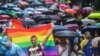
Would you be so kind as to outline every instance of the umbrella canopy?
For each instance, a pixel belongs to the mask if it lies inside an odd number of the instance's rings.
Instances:
[[[86,27],[81,30],[83,34],[84,33],[87,31],[89,31],[93,37],[94,35],[95,30],[96,31],[100,31],[100,28],[98,28],[95,26],[90,26]]]
[[[84,18],[86,19],[82,19],[83,25],[83,27],[85,27],[89,24],[91,24],[91,26],[95,26],[96,22],[95,20],[90,20],[92,19]]]
[[[36,6],[34,7],[39,6],[43,4],[37,0],[33,0],[33,3],[32,1],[31,6]]]
[[[34,17],[34,21],[35,19],[36,23],[41,24],[50,23],[50,22],[52,19],[51,18],[46,16],[47,15],[41,15]]]
[[[34,12],[36,10],[33,8],[26,8],[25,11],[29,11]]]
[[[60,3],[59,7],[61,10],[70,9],[70,6],[69,5],[61,4]]]
[[[88,18],[93,19],[100,19],[100,13],[99,12],[97,13],[91,13],[88,17]]]
[[[6,11],[0,10],[0,14],[6,14]]]
[[[11,3],[4,4],[8,7],[12,7],[16,6],[12,3]]]
[[[18,7],[14,7],[13,9],[17,11],[21,11],[22,10]]]
[[[0,10],[4,10],[5,11],[9,9],[3,6],[1,8],[0,6]]]
[[[38,27],[46,25],[47,24],[35,24],[37,25],[33,25],[32,28]]]
[[[64,12],[71,14],[76,14],[78,12],[74,9],[65,9]]]
[[[51,20],[61,20],[61,18],[57,15],[52,15],[49,17],[53,19]]]
[[[72,19],[67,20],[66,23],[67,24],[78,24],[80,26],[83,24],[82,21],[77,20],[72,18]]]
[[[36,24],[37,23],[33,20],[29,19],[30,20],[20,20],[24,26],[24,27],[29,28],[31,26]]]
[[[58,31],[54,33],[54,36],[61,37],[75,37],[79,35],[75,32],[73,31],[63,30],[65,31]]]
[[[32,14],[37,15],[42,15],[42,12],[38,11],[36,11]]]
[[[98,47],[98,42],[100,41],[100,37],[97,37],[93,39],[92,42],[92,46],[94,47]]]
[[[28,6],[30,4],[24,1],[21,1],[19,2],[21,6]]]
[[[51,20],[51,18],[45,15],[39,15],[39,17],[38,15],[36,19],[42,20],[46,21],[44,20]]]
[[[84,7],[81,12],[83,14],[89,14],[94,11],[93,10],[91,7]]]
[[[55,31],[57,31],[68,30],[68,28],[64,26],[59,25],[55,25],[54,30]]]
[[[51,6],[49,9],[53,10],[58,9],[58,7],[57,9],[58,3],[55,3],[52,5]]]
[[[75,31],[80,28],[79,27],[77,24],[68,24],[66,25],[65,26],[65,27],[72,31]]]
[[[81,10],[92,11],[93,11],[93,8],[89,7],[85,7]]]
[[[81,6],[73,5],[72,9],[74,9],[78,11],[82,8],[79,7]]]
[[[42,12],[42,14],[49,15],[53,15],[57,14],[52,11],[44,11],[46,12]]]
[[[44,3],[50,4],[48,3],[53,3],[53,0],[43,0],[46,2]]]
[[[4,14],[6,15],[0,15],[0,20],[4,20],[5,21],[9,19],[10,17],[11,16]]]
[[[7,14],[14,16],[16,15],[16,11],[14,10],[9,10],[8,9]]]
[[[97,23],[96,25],[99,29],[100,27],[100,23]]]
[[[37,11],[43,11],[41,12],[49,11],[49,9],[45,7],[41,6],[37,7],[34,9]]]

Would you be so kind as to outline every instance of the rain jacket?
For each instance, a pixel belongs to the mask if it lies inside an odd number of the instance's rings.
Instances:
[[[1,43],[4,44],[8,45],[9,47],[10,48],[5,48],[5,51],[3,56],[25,56],[24,53],[21,48],[17,45],[13,44],[7,36],[4,36],[2,39]],[[4,47],[5,47],[5,46],[4,45]]]
[[[85,39],[81,42],[80,46],[81,44],[81,47],[85,54],[85,56],[92,56],[92,50],[91,43],[91,39]]]
[[[21,48],[18,46],[12,43],[9,49],[6,49],[6,51],[4,55],[5,56],[25,56]]]

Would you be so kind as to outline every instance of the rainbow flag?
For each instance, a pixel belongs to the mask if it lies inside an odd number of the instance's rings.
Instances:
[[[12,27],[15,28],[20,28],[25,29],[23,25],[19,20],[13,19],[12,20],[12,25],[13,23]]]
[[[47,24],[45,25],[33,28],[27,29],[23,28],[19,29],[19,27],[17,28],[10,28],[6,29],[7,35],[12,38],[12,42],[18,45],[22,48],[24,49],[27,48],[32,45],[30,39],[30,38],[32,35],[36,35],[38,38],[38,44],[43,40],[44,40],[45,37],[52,28],[51,24]],[[53,40],[53,35],[51,34],[44,48],[44,55],[47,56],[58,56],[56,46],[55,48],[54,38]],[[28,51],[27,49],[26,51]]]

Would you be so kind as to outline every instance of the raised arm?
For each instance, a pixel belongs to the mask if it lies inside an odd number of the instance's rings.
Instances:
[[[41,44],[43,45],[41,46],[45,46],[46,43],[53,30],[54,24],[52,23],[51,22],[52,26],[52,30],[51,28],[48,34],[47,34],[44,40],[43,40]]]

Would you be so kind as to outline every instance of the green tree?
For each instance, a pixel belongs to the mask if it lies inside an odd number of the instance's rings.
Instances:
[[[96,11],[100,11],[100,0],[94,0],[94,7]]]

